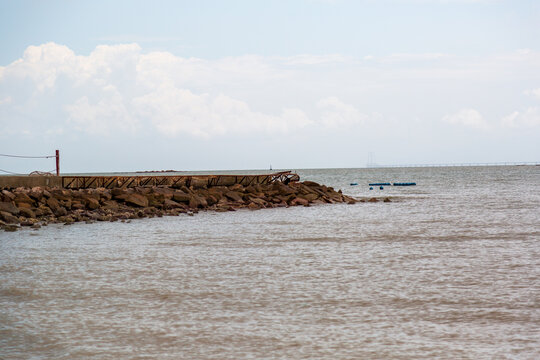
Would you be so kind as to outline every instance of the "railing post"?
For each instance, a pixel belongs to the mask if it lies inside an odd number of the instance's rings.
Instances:
[[[59,176],[60,174],[59,161],[60,159],[59,150],[56,150],[55,154],[56,160],[56,175]]]

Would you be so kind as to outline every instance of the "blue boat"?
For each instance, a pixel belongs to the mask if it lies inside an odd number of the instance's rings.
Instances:
[[[392,184],[390,183],[369,183],[369,186],[389,186]]]
[[[405,182],[401,183],[393,183],[393,186],[414,186],[417,184],[414,182]]]

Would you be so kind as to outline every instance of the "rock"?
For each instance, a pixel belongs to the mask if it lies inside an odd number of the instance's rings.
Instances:
[[[262,208],[262,207],[266,207],[267,203],[267,202],[262,199],[258,198],[253,198],[252,197],[251,202],[257,205]]]
[[[27,195],[27,194],[20,192],[15,194],[15,199],[13,200],[16,204],[25,203],[31,205],[35,204],[34,203],[34,200]]]
[[[93,210],[98,209],[100,206],[100,204],[98,200],[94,198],[90,197],[86,197],[85,200],[86,208]]]
[[[297,197],[292,200],[291,200],[289,204],[292,206],[301,205],[301,206],[305,206],[309,205],[309,201],[305,199],[298,197]]]
[[[188,194],[182,191],[175,191],[173,195],[172,194],[172,199],[177,202],[188,203],[190,202],[191,196]]]
[[[121,195],[116,197],[117,199],[122,200],[127,204],[133,206],[143,207],[147,207],[148,205],[148,199],[144,196],[140,194],[132,193],[134,194],[127,194]]]
[[[167,199],[172,199],[174,192],[174,190],[170,188],[160,187],[156,187],[154,188],[153,189],[153,193],[156,194],[160,195]]]
[[[7,190],[2,190],[2,192],[1,193],[3,198],[7,201],[13,201],[15,199],[15,195],[11,192]]]
[[[315,193],[309,193],[304,195],[300,195],[298,196],[308,201],[309,202],[311,202],[319,198],[319,195]]]
[[[183,208],[183,205],[173,200],[167,199],[165,199],[163,203],[163,208],[166,209]]]
[[[244,192],[245,190],[244,186],[241,184],[235,184],[229,187],[230,192],[231,191],[240,192]]]
[[[260,209],[260,206],[254,203],[255,202],[251,202],[248,204],[248,208],[252,210],[256,210]]]
[[[272,188],[277,191],[281,195],[290,195],[295,193],[295,191],[290,187],[278,181],[273,184]]]
[[[2,220],[6,222],[8,224],[14,224],[19,223],[19,219],[15,216],[10,213],[4,211],[0,211],[0,220]]]
[[[377,202],[379,201],[375,198],[371,198],[367,201],[371,203]]]
[[[47,206],[45,205],[40,205],[36,211],[36,215],[39,216],[49,216],[53,214],[52,210]]]
[[[72,206],[71,204],[71,209],[74,210],[83,210],[87,207],[85,205],[78,201],[73,201]]]
[[[113,188],[111,191],[111,195],[113,199],[115,199],[120,196],[127,194],[127,190],[126,189],[118,188]]]
[[[387,198],[384,198],[383,202],[391,202],[390,198],[386,197]]]
[[[189,207],[193,209],[199,208],[203,208],[208,206],[206,199],[197,195],[193,194],[190,199],[189,203]]]
[[[3,225],[2,228],[4,231],[9,232],[14,232],[18,230],[19,228],[19,226],[15,225],[11,225],[7,224],[9,225]]]
[[[36,214],[31,209],[22,207],[20,210],[20,214],[23,216],[27,218],[36,218]]]
[[[52,198],[48,198],[46,202],[47,205],[51,210],[54,213],[61,207],[59,202],[56,198],[50,197]]]
[[[6,212],[12,214],[12,215],[16,215],[19,214],[20,210],[11,202],[0,202],[0,211]]]
[[[55,211],[53,211],[54,215],[58,217],[62,216],[66,216],[68,212],[67,211],[65,208],[61,207],[60,207]]]
[[[148,200],[148,205],[154,207],[161,207],[165,199],[165,198],[163,195],[159,194],[151,193],[153,194],[147,194],[146,196]]]
[[[40,229],[41,227],[41,225],[37,223],[35,223],[30,227],[33,229]]]
[[[115,211],[119,209],[119,204],[114,200],[107,200],[103,202],[103,209]]]
[[[301,183],[309,187],[320,187],[321,185],[315,182],[311,181],[304,181]]]
[[[225,193],[225,196],[230,199],[236,202],[242,202],[243,200],[242,196],[237,192],[235,191],[229,191]]]

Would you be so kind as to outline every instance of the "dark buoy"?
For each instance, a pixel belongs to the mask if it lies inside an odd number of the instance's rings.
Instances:
[[[373,190],[373,187],[370,187],[369,190]]]
[[[385,188],[382,186],[380,186],[380,190],[383,190]]]

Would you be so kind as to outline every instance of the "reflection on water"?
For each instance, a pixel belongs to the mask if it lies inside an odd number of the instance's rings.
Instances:
[[[315,170],[301,172],[304,178],[327,183],[357,196],[390,195],[396,202],[321,206],[226,213],[201,213],[194,217],[155,218],[123,223],[79,224],[0,234],[0,359],[138,358],[176,359],[181,358],[229,359],[246,358],[483,358],[538,358],[540,354],[540,171],[537,167],[502,167],[498,168]],[[417,187],[368,191],[368,181],[417,181]],[[347,185],[354,180],[359,187]]]

